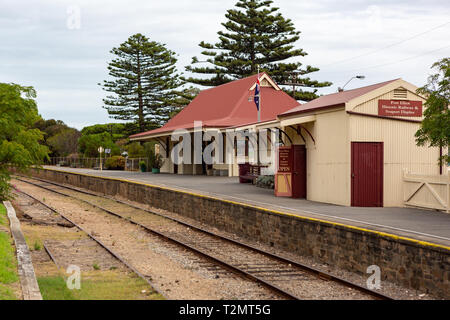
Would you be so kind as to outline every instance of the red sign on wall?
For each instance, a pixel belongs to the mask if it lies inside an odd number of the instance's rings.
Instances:
[[[378,100],[378,115],[383,116],[389,116],[396,117],[394,116],[405,117],[422,117],[422,101],[397,100]]]
[[[292,172],[292,156],[291,147],[279,147],[279,157],[278,168],[278,172],[284,173],[288,173]]]

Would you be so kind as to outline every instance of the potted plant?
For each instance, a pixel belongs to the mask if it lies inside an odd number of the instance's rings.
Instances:
[[[140,161],[139,164],[139,165],[141,172],[147,172],[147,166],[145,162],[144,161]]]
[[[152,173],[160,173],[160,168],[162,167],[163,163],[163,159],[161,155],[160,154],[156,154],[154,158],[152,169]]]

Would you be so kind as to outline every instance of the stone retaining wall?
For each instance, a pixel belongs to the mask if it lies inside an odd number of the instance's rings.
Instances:
[[[197,220],[225,231],[237,234],[251,240],[256,241],[300,255],[312,257],[318,261],[337,266],[359,274],[366,274],[367,266],[376,265],[381,268],[381,278],[408,288],[428,292],[443,298],[450,298],[450,249],[443,246],[429,244],[343,225],[285,214],[224,200],[158,187],[115,179],[97,177],[80,174],[41,169],[34,171],[33,175],[60,183],[65,183],[114,196],[119,195],[128,199],[177,213]]]

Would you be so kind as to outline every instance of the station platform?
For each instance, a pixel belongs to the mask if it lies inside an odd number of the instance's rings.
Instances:
[[[240,184],[237,177],[197,176],[188,175],[158,174],[136,172],[83,169],[51,166],[44,166],[45,169],[55,170],[138,182],[216,198],[288,213],[304,217],[314,218],[381,232],[417,240],[433,243],[450,247],[450,214],[436,211],[413,208],[366,208],[341,206],[310,201],[302,199],[297,199],[274,196],[273,190],[260,188],[250,184]]]

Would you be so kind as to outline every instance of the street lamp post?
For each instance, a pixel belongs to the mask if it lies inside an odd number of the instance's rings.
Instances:
[[[354,79],[358,79],[362,80],[366,78],[365,77],[364,75],[359,75],[355,76],[349,79],[342,88],[340,87],[338,87],[338,92],[343,92],[345,87],[350,81]]]

